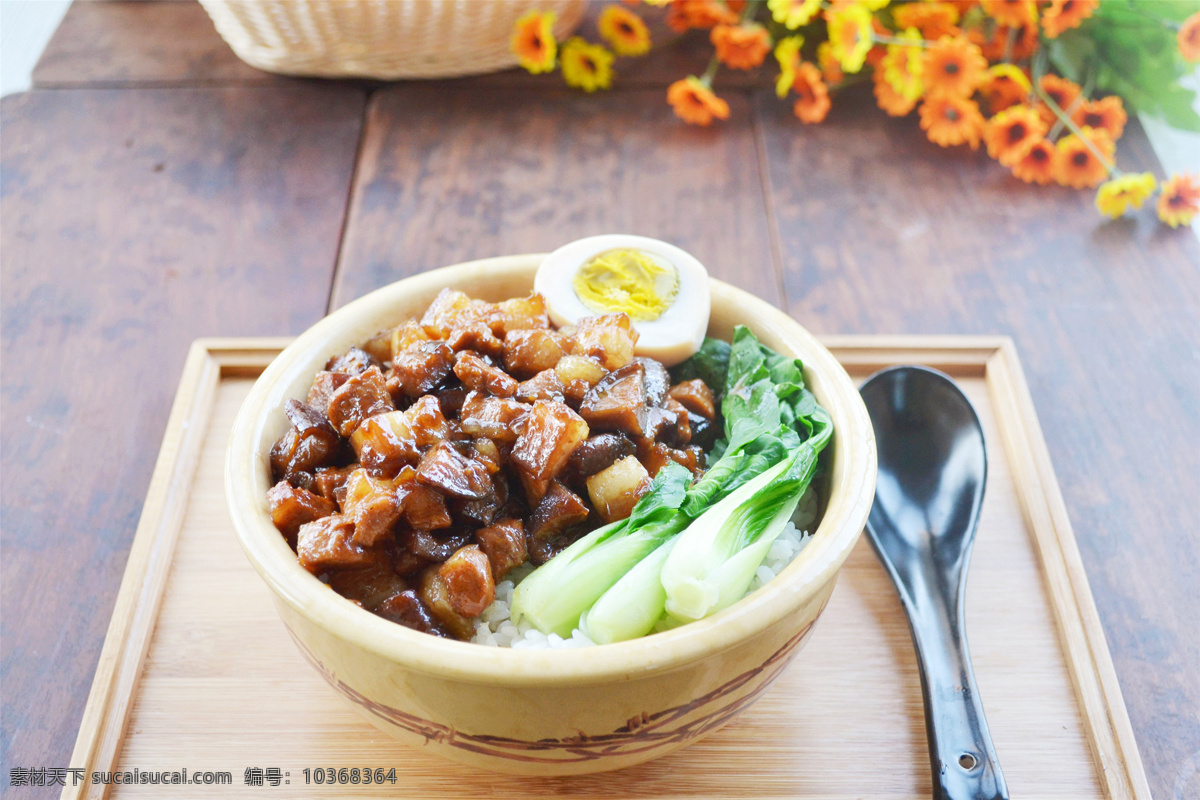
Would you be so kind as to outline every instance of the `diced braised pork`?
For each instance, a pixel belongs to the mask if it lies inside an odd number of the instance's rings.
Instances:
[[[428,308],[420,323],[426,332],[432,337],[446,339],[455,327],[461,327],[477,321],[485,321],[493,308],[491,304],[470,298],[464,293],[446,288],[442,290]]]
[[[437,489],[447,495],[471,499],[480,499],[488,497],[494,491],[492,479],[486,468],[480,461],[463,455],[451,443],[442,441],[425,452],[417,469],[417,479],[426,485]]]
[[[361,373],[352,377],[336,390],[330,399],[329,406],[329,420],[340,435],[348,438],[365,419],[396,409],[386,388],[382,374],[377,367],[372,366]]]
[[[394,356],[391,369],[388,373],[386,387],[393,397],[416,398],[437,388],[451,373],[454,357],[454,353],[444,341],[431,341],[408,349]]]
[[[559,402],[564,402],[564,388],[562,383],[554,369],[546,369],[533,377],[519,384],[516,394],[516,399],[522,402],[531,403],[537,400],[553,400]]]
[[[575,353],[596,357],[604,367],[610,370],[618,369],[631,363],[634,356],[634,347],[638,338],[638,332],[632,327],[629,317],[623,313],[581,318],[575,335],[576,341]]]
[[[324,416],[307,405],[294,400],[288,400],[284,410],[293,425],[276,443],[271,450],[270,459],[275,477],[293,479],[301,472],[310,473],[319,467],[328,465],[336,459],[341,447],[341,443],[335,430]]]
[[[605,469],[620,459],[631,456],[636,452],[634,443],[628,438],[619,434],[604,433],[592,436],[583,442],[576,448],[568,462],[563,474],[568,481],[580,484],[589,477]]]
[[[539,400],[533,404],[526,419],[524,430],[518,438],[511,455],[511,461],[515,466],[530,504],[540,502],[553,478],[560,472],[575,449],[589,434],[588,424],[565,404],[552,401]]]
[[[407,590],[407,582],[395,572],[388,558],[382,552],[374,551],[370,562],[363,566],[332,572],[329,578],[329,585],[339,594],[349,599],[360,602],[365,609],[373,610],[391,597]]]
[[[417,471],[407,466],[397,478],[397,494],[405,521],[416,530],[429,531],[447,528],[453,523],[443,494],[417,480]]]
[[[566,355],[557,362],[555,370],[563,387],[563,392],[567,402],[578,408],[587,392],[601,380],[607,372],[598,360],[589,356],[575,355]]]
[[[544,299],[540,294],[534,293],[525,298],[514,298],[495,304],[488,313],[488,321],[495,335],[507,338],[508,334],[518,330],[533,329],[544,329],[549,327],[549,319],[546,312]]]
[[[405,590],[385,600],[375,611],[379,616],[414,630],[449,638],[450,636],[436,619],[414,590]]]
[[[624,433],[636,437],[645,436],[646,414],[646,395],[644,383],[645,371],[641,363],[631,363],[609,373],[586,394],[580,407],[580,414],[594,430]]]
[[[380,362],[365,351],[357,347],[351,347],[346,353],[330,359],[326,365],[326,371],[345,374],[352,377],[363,373],[372,367],[380,368]]]
[[[523,523],[519,519],[508,518],[476,531],[476,537],[481,549],[488,558],[495,581],[502,580],[510,570],[523,564],[528,560],[526,540]]]
[[[335,391],[351,377],[345,373],[324,371],[317,373],[306,399],[307,404],[323,413],[328,413],[329,402]]]
[[[529,406],[512,399],[492,397],[485,394],[472,392],[464,401],[461,411],[461,425],[463,432],[469,435],[486,437],[498,442],[509,443],[515,442],[523,429],[526,415],[530,410]]]
[[[409,321],[400,325],[391,332],[390,343],[390,356],[388,360],[395,361],[397,357],[430,341],[430,337],[419,323],[414,321]]]
[[[467,388],[477,392],[503,397],[510,397],[517,392],[518,382],[502,370],[491,365],[477,354],[471,351],[464,351],[458,354],[453,368],[455,374]]]
[[[557,332],[545,329],[527,329],[514,331],[506,336],[503,346],[504,365],[508,371],[518,378],[528,379],[545,370],[553,369],[563,357],[569,353],[570,344],[566,337]]]
[[[612,464],[605,469],[589,477],[586,482],[589,497],[593,505],[605,523],[627,518],[640,498],[650,488],[651,478],[645,467],[633,456],[628,456]]]
[[[320,574],[330,569],[363,566],[370,562],[371,554],[353,542],[354,523],[342,514],[333,514],[301,526],[297,538],[297,553],[300,564],[314,574]]]
[[[662,406],[667,397],[670,386],[670,377],[665,367],[657,360],[641,357],[636,357],[634,362],[642,365],[644,372],[644,382],[647,404],[651,406]]]
[[[392,411],[366,419],[351,435],[350,442],[362,466],[379,475],[394,476],[407,464],[417,464],[422,454],[416,435],[410,424],[408,413],[403,411]]]
[[[312,491],[331,501],[335,501],[336,495],[350,475],[356,470],[357,464],[345,467],[326,467],[317,469],[314,478]]]
[[[287,480],[281,480],[267,492],[267,497],[271,512],[272,520],[276,527],[287,539],[290,543],[295,543],[299,529],[303,525],[334,513],[336,509],[331,501],[319,495],[303,489],[294,487]]]
[[[669,396],[678,401],[688,410],[701,416],[710,421],[714,420],[716,416],[716,410],[714,396],[711,390],[702,379],[697,378],[674,385],[668,392]]]
[[[495,584],[488,558],[478,545],[473,544],[460,548],[438,570],[440,576],[445,583],[450,606],[459,614],[465,617],[478,617],[495,599]]]
[[[470,350],[495,358],[503,357],[505,350],[505,343],[496,337],[488,325],[482,319],[470,322],[462,323],[452,329],[446,341],[449,346],[456,352]]]
[[[370,547],[391,534],[393,525],[400,519],[401,509],[394,481],[371,476],[364,468],[351,473],[344,486],[345,492],[341,505],[343,514],[354,522],[354,542],[364,547]]]
[[[449,587],[445,579],[440,573],[441,564],[428,567],[422,572],[417,592],[419,597],[437,621],[455,637],[461,639],[468,639],[474,634],[474,620],[461,614],[454,608]]]
[[[557,481],[552,481],[544,496],[531,517],[528,535],[528,547],[531,559],[536,564],[544,563],[570,542],[563,539],[572,527],[586,520],[591,511],[583,500]]]
[[[447,438],[449,433],[449,426],[439,404],[438,399],[431,395],[424,395],[403,412],[417,446],[423,449],[429,447]]]

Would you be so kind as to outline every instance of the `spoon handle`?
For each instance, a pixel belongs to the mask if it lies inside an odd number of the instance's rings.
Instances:
[[[963,580],[954,578],[965,575],[965,565],[937,565],[926,559],[908,563],[907,574],[893,574],[908,614],[918,657],[925,707],[935,800],[1008,800],[1008,792],[987,726],[968,651],[963,616]]]

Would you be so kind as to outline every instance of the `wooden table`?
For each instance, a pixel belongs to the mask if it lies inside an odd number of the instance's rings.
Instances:
[[[3,711],[0,768],[66,766],[188,342],[201,335],[295,334],[335,307],[389,281],[429,268],[488,255],[546,250],[583,235],[622,230],[672,240],[697,255],[713,272],[782,306],[820,333],[1002,333],[1016,339],[1067,501],[1155,797],[1200,788],[1200,456],[1200,245],[1192,231],[1161,228],[1149,213],[1102,224],[1089,193],[1021,185],[980,154],[945,152],[927,142],[913,120],[891,120],[875,110],[868,92],[841,97],[826,124],[802,127],[754,74],[726,85],[733,119],[707,130],[681,125],[664,102],[665,83],[700,66],[702,55],[683,42],[627,72],[615,91],[587,97],[514,72],[472,81],[382,85],[291,80],[259,73],[235,60],[198,6],[189,2],[81,2],[72,7],[37,68],[32,92],[4,98],[2,229]],[[1118,151],[1127,167],[1161,171],[1140,127],[1132,121]],[[56,790],[21,789],[14,797],[56,796]]]

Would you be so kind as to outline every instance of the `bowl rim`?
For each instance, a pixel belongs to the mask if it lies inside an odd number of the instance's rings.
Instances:
[[[830,483],[826,511],[810,543],[773,581],[713,616],[640,639],[586,648],[530,650],[493,647],[436,637],[400,626],[366,611],[338,595],[301,566],[272,523],[260,480],[267,456],[260,447],[269,414],[283,403],[272,390],[301,372],[311,376],[314,362],[329,355],[328,342],[353,327],[356,320],[375,318],[408,294],[432,292],[446,286],[470,290],[465,280],[483,270],[491,277],[502,273],[517,281],[527,272],[531,289],[534,272],[546,254],[526,254],[477,260],[420,273],[375,290],[329,314],[299,336],[260,374],[235,418],[226,454],[225,483],[226,501],[237,538],[252,565],[280,601],[324,632],[414,671],[471,682],[517,687],[560,686],[613,682],[680,667],[744,643],[799,609],[831,582],[861,534],[873,500],[876,462],[875,440],[864,403],[844,367],[805,328],[769,303],[723,282],[710,278],[710,291],[745,309],[752,329],[794,341],[807,371],[816,377],[812,388],[835,421],[834,447],[846,463],[839,480]]]

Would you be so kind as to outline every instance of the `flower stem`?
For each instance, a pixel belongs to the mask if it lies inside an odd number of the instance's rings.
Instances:
[[[872,32],[871,37],[873,42],[881,44],[907,46],[925,48],[929,47],[934,43],[923,39],[917,40],[901,38],[877,34]]]
[[[708,66],[703,74],[699,79],[706,87],[711,88],[712,82],[719,68],[719,62],[715,53],[710,60]]]
[[[1040,82],[1033,85],[1038,96],[1057,117],[1060,125],[1064,125],[1072,134],[1076,135],[1097,158],[1111,175],[1115,177],[1121,174],[1114,163],[1107,158],[1066,114],[1062,109],[1042,88]]]

